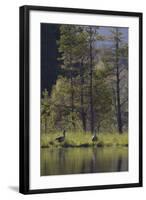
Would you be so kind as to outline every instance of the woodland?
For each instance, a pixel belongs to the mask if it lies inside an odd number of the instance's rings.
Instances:
[[[59,146],[64,147],[83,147],[95,145],[99,146],[110,145],[128,145],[128,34],[126,40],[121,27],[107,27],[108,34],[102,34],[98,26],[65,25],[59,25],[60,35],[59,40],[56,41],[58,49],[59,55],[56,59],[60,61],[60,72],[55,83],[50,91],[46,88],[41,95],[41,147],[55,147]],[[62,137],[62,140],[57,139]]]

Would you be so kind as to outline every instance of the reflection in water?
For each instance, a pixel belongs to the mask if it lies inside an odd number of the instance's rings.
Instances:
[[[128,171],[128,148],[126,147],[105,147],[103,148],[59,148],[61,149],[56,148],[52,149],[46,148],[41,149],[41,174],[42,176],[47,175],[54,175],[69,174],[88,173],[109,172]]]

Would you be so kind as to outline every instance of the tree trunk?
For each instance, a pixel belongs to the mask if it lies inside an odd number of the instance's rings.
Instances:
[[[81,116],[83,129],[86,133],[86,114],[84,108],[84,86],[83,88],[84,84],[84,72],[83,65],[83,61],[81,61],[80,70],[80,85],[81,83],[80,89],[81,87],[80,94],[80,102],[81,112]]]
[[[118,126],[118,130],[120,134],[123,132],[122,127],[122,123],[121,110],[121,106],[120,91],[120,84],[119,69],[119,54],[118,56],[119,52],[118,54],[119,47],[118,34],[118,30],[116,27],[116,88],[117,104],[117,118]]]
[[[90,74],[89,72],[90,77],[89,90],[89,95],[90,111],[90,122],[91,132],[93,135],[94,129],[94,116],[93,101],[93,53],[92,38],[92,28],[90,28],[90,34],[89,38],[90,36],[89,45],[89,58],[90,62],[89,67]]]
[[[70,79],[71,93],[71,106],[72,120],[72,125],[75,130],[74,114],[74,92],[73,79],[72,63],[71,58],[70,60],[70,68],[71,66],[70,75]]]
[[[47,116],[45,116],[45,135],[47,132]]]

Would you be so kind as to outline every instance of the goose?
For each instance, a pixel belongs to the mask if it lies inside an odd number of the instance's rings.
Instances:
[[[60,143],[64,141],[65,139],[66,130],[63,131],[63,136],[60,136],[55,139],[56,141],[60,142]]]
[[[92,142],[96,142],[98,139],[97,135],[96,137],[96,132],[94,132],[94,135],[92,137]]]

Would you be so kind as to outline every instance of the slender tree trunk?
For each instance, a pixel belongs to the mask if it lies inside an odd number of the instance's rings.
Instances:
[[[47,132],[47,117],[45,115],[45,135]]]
[[[113,102],[114,112],[114,116],[116,116],[116,120],[114,120],[114,127],[116,127],[118,122],[117,113],[118,113],[117,108],[117,97],[116,88],[115,90],[114,86],[112,86],[112,92]]]
[[[70,60],[70,64],[71,68],[70,75],[70,79],[71,93],[71,106],[72,120],[72,125],[75,130],[74,114],[74,92],[73,79],[72,63],[71,58]]]
[[[80,89],[81,87],[80,94],[80,102],[81,112],[81,116],[83,129],[86,133],[86,114],[84,108],[84,72],[83,65],[83,61],[81,61],[80,70],[80,85],[81,83]]]
[[[90,39],[89,44],[90,42],[89,47],[89,62],[90,62],[89,66],[90,74],[89,72],[90,76],[89,89],[89,97],[90,101],[89,99],[90,105],[90,122],[91,132],[93,135],[94,129],[94,116],[93,101],[93,53],[92,38],[92,28],[90,28]]]
[[[121,106],[120,91],[120,84],[119,69],[119,55],[118,51],[119,49],[118,34],[118,30],[116,27],[116,88],[117,104],[117,118],[118,126],[118,130],[120,134],[123,132],[122,127],[122,123],[121,110]]]

